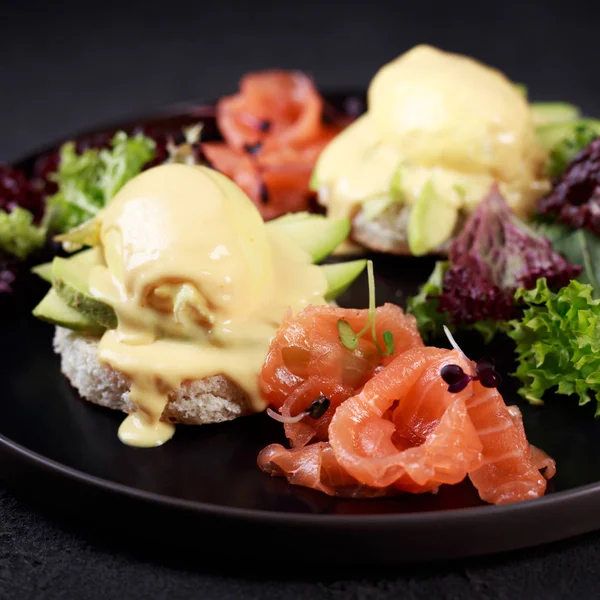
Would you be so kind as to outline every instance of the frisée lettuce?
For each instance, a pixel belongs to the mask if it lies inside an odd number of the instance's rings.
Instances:
[[[144,166],[154,158],[156,144],[152,139],[141,134],[130,136],[120,130],[112,139],[110,149],[89,148],[78,154],[74,141],[66,142],[61,148],[58,172],[50,177],[58,184],[58,191],[47,199],[48,209],[51,213],[51,229],[56,232],[65,232],[92,218],[103,207],[109,202],[125,183],[141,172]]]
[[[518,366],[515,375],[523,382],[519,393],[532,404],[541,404],[543,395],[548,391],[555,390],[557,394],[577,397],[581,406],[593,400],[597,402],[596,416],[600,416],[600,300],[593,298],[593,287],[574,280],[557,292],[551,292],[545,278],[538,280],[533,290],[518,289],[515,300],[524,304],[525,308],[522,319],[510,320],[508,335],[515,341]]]

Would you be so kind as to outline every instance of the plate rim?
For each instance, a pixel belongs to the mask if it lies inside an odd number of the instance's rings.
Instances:
[[[136,500],[203,515],[209,515],[244,521],[260,521],[271,524],[289,524],[290,520],[300,524],[314,524],[316,520],[322,525],[365,526],[391,524],[398,526],[428,522],[440,523],[461,520],[476,521],[481,518],[508,517],[516,513],[539,512],[543,507],[559,510],[561,506],[572,501],[585,499],[589,496],[600,495],[600,481],[548,494],[538,498],[499,505],[485,504],[479,506],[417,512],[376,514],[372,515],[354,514],[346,515],[265,510],[227,506],[171,496],[145,490],[90,474],[47,457],[20,444],[0,433],[0,445],[15,453],[22,459],[55,475],[65,477],[81,484],[88,485],[105,492],[110,492]]]

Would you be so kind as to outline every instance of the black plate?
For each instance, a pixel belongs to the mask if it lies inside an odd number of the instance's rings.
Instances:
[[[38,499],[67,510],[74,517],[83,515],[108,527],[124,527],[133,536],[188,545],[197,552],[222,553],[245,560],[267,554],[272,561],[289,555],[276,549],[283,546],[306,561],[319,560],[342,563],[389,562],[457,557],[516,549],[600,529],[600,430],[592,411],[565,400],[549,399],[545,407],[532,408],[517,399],[515,382],[507,376],[501,390],[508,402],[521,406],[529,440],[556,458],[558,472],[543,499],[499,507],[483,505],[469,483],[444,488],[437,494],[365,501],[336,499],[268,477],[256,468],[258,450],[273,441],[283,441],[282,427],[262,414],[229,423],[202,427],[179,427],[173,441],[155,450],[138,450],[119,443],[116,432],[123,415],[82,402],[60,373],[58,359],[51,347],[53,328],[30,317],[30,310],[46,290],[43,283],[25,276],[16,295],[1,300],[0,351],[3,379],[0,444],[3,477]],[[374,256],[378,299],[402,304],[432,269],[433,260]],[[473,359],[493,354],[501,371],[508,373],[513,369],[511,344],[505,339],[485,349],[476,339],[462,338],[463,345]],[[142,121],[164,130],[174,130],[207,112],[190,109]],[[343,306],[364,307],[368,301],[364,277],[339,301]],[[330,95],[330,102],[338,108],[343,107],[348,95]],[[19,163],[30,170],[37,155]],[[209,118],[208,132],[214,133],[214,122]]]

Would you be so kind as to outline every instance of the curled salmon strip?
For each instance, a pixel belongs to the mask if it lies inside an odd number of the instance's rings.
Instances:
[[[453,484],[462,481],[470,470],[478,466],[482,459],[482,445],[468,414],[465,393],[451,394],[440,376],[440,369],[447,364],[465,364],[465,360],[459,352],[428,347],[409,350],[398,357],[365,385],[362,391],[338,408],[329,428],[329,442],[341,467],[363,484],[374,487],[393,486],[401,490],[416,493],[436,490],[442,483]]]
[[[516,406],[507,407],[497,389],[486,389],[477,382],[473,382],[473,396],[468,403],[469,413],[482,442],[484,459],[481,466],[469,474],[471,481],[477,489],[482,500],[495,504],[501,504],[544,496],[547,485],[546,480],[552,478],[556,472],[555,461],[540,450],[530,445],[527,439],[520,411]],[[539,472],[544,469],[544,476]]]
[[[321,138],[323,127],[322,122],[323,102],[312,81],[307,75],[297,71],[270,70],[246,75],[241,79],[238,94],[224,98],[217,104],[217,120],[219,128],[226,142],[234,148],[239,149],[261,142],[267,147],[282,147],[286,145],[300,146]]]
[[[278,444],[273,444],[264,449],[259,456],[259,464],[264,471],[273,476],[285,476],[290,483],[314,489],[332,496],[336,496],[356,498],[374,498],[389,495],[390,490],[379,488],[371,488],[362,484],[347,473],[339,464],[329,444],[325,442],[317,442],[304,447],[289,450]]]
[[[223,143],[212,142],[203,144],[204,154],[212,166],[236,182],[256,204],[263,217],[268,220],[286,213],[309,209],[314,196],[309,189],[309,180],[318,156],[331,139],[340,132],[345,124],[325,125],[323,119],[324,102],[309,77],[301,72],[274,70],[249,74],[241,79],[239,93],[223,98],[217,105],[217,124],[224,139]]]
[[[361,337],[356,350],[350,350],[341,343],[338,330],[338,319],[343,319],[358,333],[368,322],[368,310],[343,309],[331,306],[309,306],[295,316],[287,315],[271,343],[261,374],[260,385],[262,396],[285,417],[295,416],[302,412],[319,396],[326,396],[330,401],[330,407],[322,417],[316,420],[306,417],[301,422],[285,425],[286,434],[293,447],[301,447],[313,439],[324,440],[328,439],[328,427],[337,406],[356,393],[373,375],[377,370],[391,362],[395,356],[410,348],[423,345],[414,317],[403,312],[401,308],[392,304],[386,304],[376,310],[375,317],[377,341],[384,348],[383,331],[391,331],[394,340],[395,352],[389,356],[381,356],[369,332]]]

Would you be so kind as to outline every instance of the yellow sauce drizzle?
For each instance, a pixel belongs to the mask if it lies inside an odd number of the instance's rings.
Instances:
[[[224,375],[239,385],[246,394],[254,412],[264,410],[265,404],[259,394],[258,379],[270,342],[281,320],[289,309],[295,312],[310,304],[324,304],[327,282],[320,268],[311,264],[310,256],[276,230],[266,228],[256,208],[237,186],[219,174],[205,167],[171,164],[149,169],[127,184],[102,214],[101,244],[106,264],[91,271],[90,286],[93,296],[112,306],[118,316],[119,326],[103,335],[99,348],[99,359],[126,375],[131,382],[130,397],[138,410],[125,419],[119,431],[120,439],[127,444],[146,447],[161,445],[173,435],[173,425],[159,421],[171,395],[183,382],[199,380],[212,375]]]

